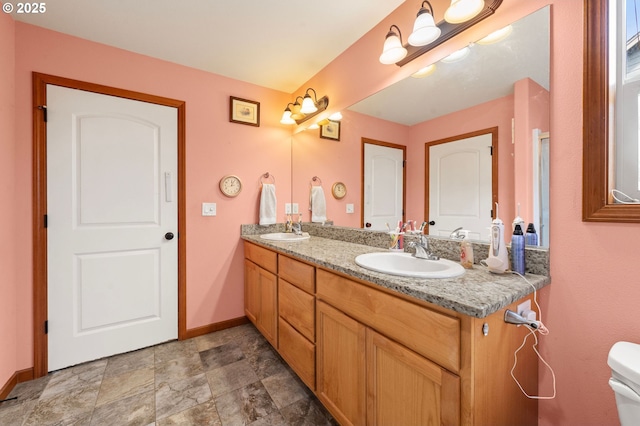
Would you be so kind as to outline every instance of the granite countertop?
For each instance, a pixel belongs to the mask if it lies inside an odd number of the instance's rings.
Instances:
[[[315,264],[330,270],[336,271],[392,290],[460,313],[479,318],[485,317],[503,308],[529,294],[550,283],[549,277],[527,273],[525,276],[531,285],[515,274],[492,274],[480,265],[474,265],[474,269],[466,270],[464,275],[455,278],[441,279],[425,279],[395,276],[368,270],[357,265],[354,259],[360,254],[372,252],[383,252],[387,250],[370,246],[315,236],[307,240],[292,242],[281,242],[262,239],[259,235],[242,235],[242,239]]]

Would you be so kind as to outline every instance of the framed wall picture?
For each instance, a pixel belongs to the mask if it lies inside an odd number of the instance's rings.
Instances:
[[[340,140],[340,122],[336,121],[331,121],[327,124],[320,126],[320,137],[323,138],[338,141]]]
[[[260,125],[260,103],[253,101],[230,96],[230,101],[229,118],[230,122],[244,124],[259,127]]]

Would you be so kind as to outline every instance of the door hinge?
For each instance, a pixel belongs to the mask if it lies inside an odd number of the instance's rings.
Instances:
[[[45,320],[44,325],[44,333],[47,334],[48,334],[48,320]]]
[[[403,168],[405,168],[406,164],[406,160],[403,160],[402,165]]]
[[[489,146],[490,150],[490,154],[492,157],[493,153],[493,146]]]
[[[38,106],[38,110],[39,109],[43,111],[43,119],[45,123],[48,121],[47,108],[47,106],[45,105],[41,106]]]
[[[493,209],[491,209],[490,213],[490,217],[493,218]]]
[[[48,228],[48,216],[46,213],[44,216],[44,228]]]

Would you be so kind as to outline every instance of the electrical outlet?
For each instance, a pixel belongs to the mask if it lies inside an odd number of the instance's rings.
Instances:
[[[217,211],[216,204],[217,203],[202,203],[202,216],[216,216]]]
[[[349,203],[351,204],[346,204],[346,213],[350,214],[354,213],[354,204]]]
[[[292,204],[290,203],[285,203],[285,214],[292,214]]]
[[[525,311],[527,311],[531,310],[531,301],[532,300],[528,299],[518,305],[517,308],[517,313],[522,316]]]

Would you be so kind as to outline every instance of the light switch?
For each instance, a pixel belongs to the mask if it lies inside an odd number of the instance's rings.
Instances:
[[[202,216],[216,216],[216,203],[202,203]]]

